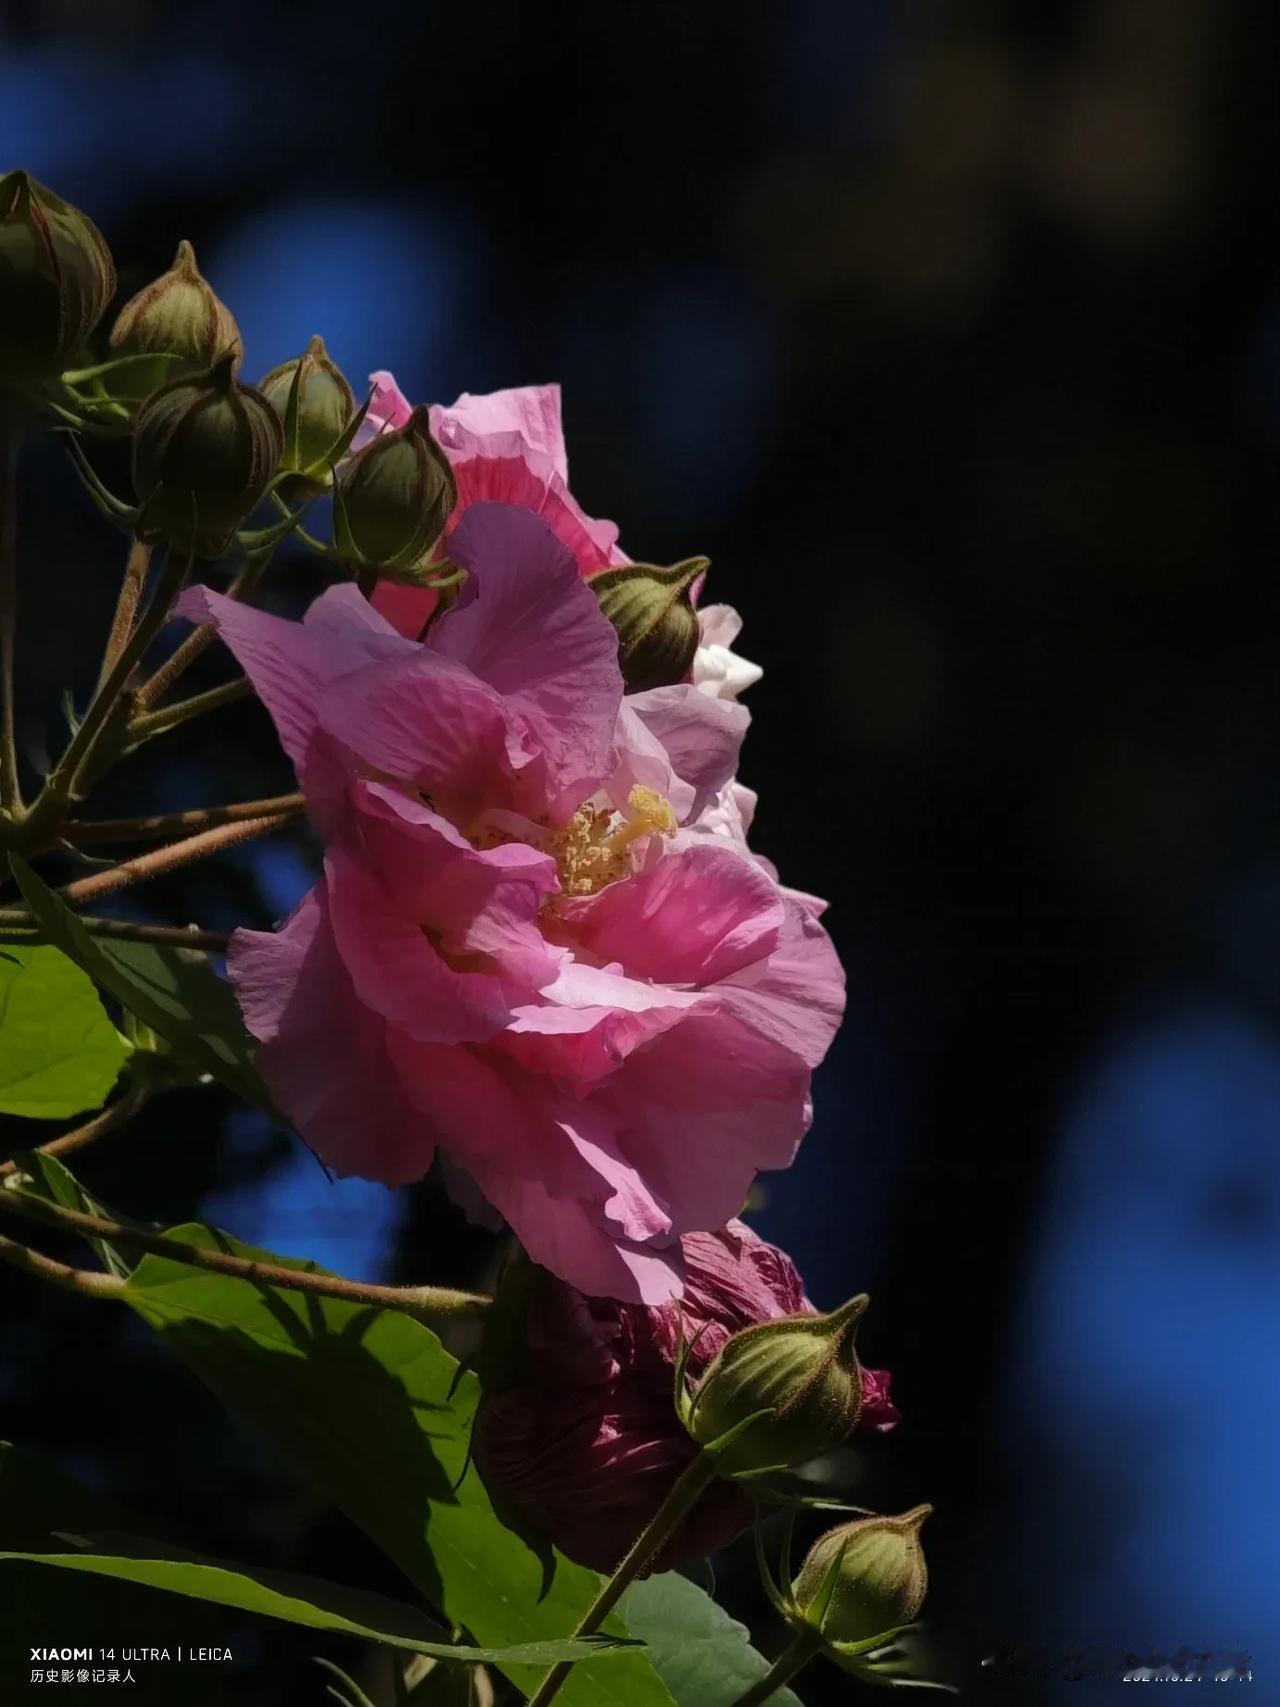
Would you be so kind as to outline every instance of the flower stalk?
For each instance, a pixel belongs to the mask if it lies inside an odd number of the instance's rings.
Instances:
[[[80,789],[104,734],[136,668],[164,624],[189,572],[191,556],[167,555],[152,600],[96,692],[83,719],[48,778],[23,827],[22,846],[37,849],[45,837],[54,832]]]
[[[628,1586],[644,1571],[715,1478],[717,1471],[714,1456],[702,1451],[689,1462],[670,1490],[669,1494],[582,1617],[572,1633],[576,1638],[597,1632]],[[547,1707],[559,1692],[570,1672],[572,1662],[561,1662],[550,1669],[529,1702],[529,1707]]]
[[[802,1630],[796,1633],[765,1676],[735,1700],[732,1707],[756,1707],[767,1702],[781,1689],[792,1681],[821,1648],[821,1639],[815,1632]]]

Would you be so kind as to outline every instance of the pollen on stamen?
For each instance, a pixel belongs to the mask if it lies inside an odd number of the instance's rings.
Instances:
[[[630,872],[630,847],[640,837],[651,834],[674,835],[679,825],[669,802],[653,788],[638,784],[630,793],[625,814],[607,805],[583,804],[553,840],[550,848],[556,860],[563,895],[590,896]]]

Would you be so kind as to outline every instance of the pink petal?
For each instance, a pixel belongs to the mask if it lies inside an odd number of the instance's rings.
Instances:
[[[319,703],[328,684],[376,659],[391,658],[413,649],[370,612],[379,627],[332,625],[324,620],[302,625],[252,608],[202,586],[187,590],[175,608],[177,614],[199,623],[211,623],[232,650],[274,720],[283,746],[296,765],[302,764],[319,715]]]
[[[736,772],[740,748],[750,720],[749,710],[738,702],[706,696],[689,684],[678,684],[628,696],[625,705],[635,713],[663,748],[676,774],[695,789],[698,797],[692,811],[700,813],[731,780]]]
[[[369,871],[338,848],[331,848],[326,859],[327,896],[333,937],[358,999],[410,1038],[435,1043],[482,1042],[501,1030],[511,1017],[500,978],[480,971],[457,972],[431,943],[418,924],[393,907],[386,892]]]
[[[466,820],[514,789],[519,768],[532,764],[534,752],[513,755],[509,714],[501,695],[460,664],[409,642],[396,642],[407,649],[401,657],[337,679],[328,688],[319,707],[319,727],[361,760],[364,768],[426,790],[454,816]]]
[[[592,1104],[610,1111],[618,1122],[620,1146],[653,1193],[667,1204],[676,1230],[683,1233],[722,1225],[740,1209],[757,1170],[788,1166],[809,1122],[809,1070],[795,1054],[757,1032],[732,1012],[698,1010],[631,1056],[617,1074],[593,1093]]]
[[[789,1051],[812,1068],[821,1062],[841,1022],[845,1004],[845,974],[830,938],[810,911],[790,897],[785,897],[787,916],[782,942],[768,960],[737,973],[717,987],[722,1004],[758,1031],[760,1036]]]
[[[509,707],[524,716],[548,765],[553,816],[566,816],[612,767],[612,732],[622,691],[615,630],[578,576],[571,555],[539,518],[512,506],[487,503],[471,507],[459,525],[450,544],[453,559],[471,571],[460,598],[429,635],[428,646],[438,655],[460,661],[504,696]]]
[[[275,933],[236,931],[228,955],[228,970],[250,1031],[261,1042],[255,1061],[278,1107],[296,1126],[319,1157],[339,1174],[356,1174],[395,1186],[421,1176],[432,1163],[432,1140],[402,1089],[387,1050],[387,1026],[356,997],[330,930],[325,885],[315,887]]]
[[[567,483],[568,471],[561,415],[561,392],[558,383],[506,389],[483,395],[462,394],[451,407],[433,407],[431,418],[432,432],[446,449],[469,443],[471,439],[510,434],[518,444],[545,454],[561,480]]]
[[[617,962],[633,976],[658,980],[665,984],[706,987],[764,959],[778,946],[786,919],[786,908],[776,887],[765,874],[737,852],[703,843],[668,854],[650,869],[602,889],[594,896],[560,902],[557,917],[583,951],[605,962]]]
[[[412,412],[412,406],[398,386],[392,374],[385,370],[377,370],[369,376],[372,389],[372,400],[357,442],[363,443],[382,431],[398,429],[406,424]]]
[[[369,864],[403,916],[432,932],[447,955],[488,957],[510,981],[532,990],[554,979],[565,951],[549,946],[541,930],[539,916],[543,901],[560,887],[553,858],[519,841],[481,850],[472,846],[453,825],[419,801],[388,785],[361,781],[352,795],[358,811],[359,857]]]

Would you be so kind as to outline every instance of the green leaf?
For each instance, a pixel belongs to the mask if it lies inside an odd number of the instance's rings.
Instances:
[[[229,985],[215,972],[207,956],[181,947],[93,938],[75,915],[19,856],[10,855],[13,872],[26,901],[44,933],[98,984],[171,1044],[177,1054],[200,1071],[209,1073],[247,1100],[265,1108],[270,1105],[264,1088],[252,1064],[252,1045]]]
[[[99,1108],[114,1085],[129,1049],[108,1017],[90,978],[58,947],[9,944],[0,949],[0,1114],[56,1120]]]
[[[146,1639],[159,1635],[166,1647],[224,1645],[234,1633],[234,1615],[218,1607],[191,1601],[164,1600],[154,1591],[119,1582],[16,1564],[0,1567],[0,1701],[22,1703],[39,1695],[39,1686],[28,1686],[30,1667],[19,1641],[63,1643],[63,1632],[75,1631],[74,1643],[99,1649],[116,1645],[130,1633]],[[0,1548],[40,1552],[55,1546],[54,1531],[70,1529],[123,1529],[136,1523],[133,1515],[102,1494],[88,1489],[36,1452],[0,1441]],[[182,1668],[181,1707],[226,1707],[228,1684],[221,1667]],[[167,1667],[145,1666],[128,1692],[131,1707],[175,1707],[174,1675]],[[59,1692],[75,1703],[90,1701],[90,1691]]]
[[[598,1592],[599,1577],[558,1557],[541,1558],[498,1520],[476,1471],[468,1466],[469,1435],[480,1388],[428,1329],[408,1316],[192,1269],[170,1259],[146,1256],[128,1281],[124,1297],[247,1428],[276,1446],[287,1465],[314,1485],[375,1541],[451,1626],[464,1628],[480,1644],[503,1647],[566,1636]],[[567,1707],[673,1707],[673,1699],[644,1654],[629,1653],[576,1665],[558,1699]],[[175,1229],[173,1237],[300,1269],[315,1267],[249,1248],[205,1227]],[[529,1667],[504,1663],[506,1674],[528,1694],[542,1675]],[[605,1633],[625,1637],[626,1627],[611,1619]]]
[[[343,1634],[458,1663],[505,1663],[541,1666],[623,1651],[616,1638],[559,1639],[491,1649],[450,1643],[447,1632],[420,1610],[386,1597],[299,1574],[213,1560],[150,1541],[116,1535],[85,1537],[64,1534],[60,1538],[85,1547],[81,1552],[0,1551],[0,1560],[20,1561],[107,1577],[311,1628]]]
[[[731,1707],[744,1692],[768,1673],[770,1663],[750,1645],[749,1632],[700,1588],[678,1573],[670,1572],[630,1585],[619,1606],[630,1630],[647,1642],[649,1656],[679,1707]],[[802,1707],[794,1692],[784,1688],[769,1697],[769,1707]]]
[[[128,1219],[111,1210],[90,1195],[66,1167],[55,1158],[38,1151],[19,1152],[14,1159],[20,1170],[30,1178],[31,1185],[25,1188],[29,1194],[80,1212],[102,1216],[129,1225]],[[104,1240],[91,1238],[89,1242],[107,1271],[124,1279],[131,1271],[131,1266],[120,1252]]]

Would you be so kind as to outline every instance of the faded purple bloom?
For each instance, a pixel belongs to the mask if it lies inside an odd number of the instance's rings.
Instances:
[[[687,1279],[682,1303],[651,1306],[593,1298],[541,1271],[533,1279],[524,1324],[525,1366],[515,1385],[487,1394],[478,1416],[475,1437],[476,1460],[494,1498],[575,1561],[603,1572],[612,1570],[657,1508],[696,1449],[674,1412],[673,1376],[681,1329],[690,1345],[688,1372],[696,1379],[734,1331],[756,1322],[813,1311],[791,1259],[736,1219],[717,1232],[688,1234],[681,1241]],[[727,1481],[714,1483],[654,1562],[654,1570],[671,1569],[726,1545],[752,1521],[753,1503],[738,1487]],[[886,1433],[899,1419],[889,1398],[890,1374],[864,1369],[864,1407],[858,1427]]]

